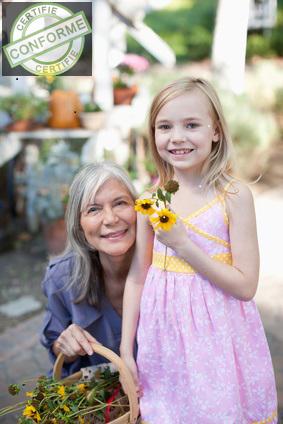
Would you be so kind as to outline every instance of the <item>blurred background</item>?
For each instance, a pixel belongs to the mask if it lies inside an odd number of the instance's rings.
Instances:
[[[260,281],[256,301],[260,310],[270,347],[276,375],[280,413],[283,408],[283,279],[281,245],[283,237],[282,217],[283,213],[283,0],[201,0],[97,0],[92,2],[92,18],[93,32],[83,53],[78,76],[29,75],[21,76],[21,68],[15,69],[14,76],[0,76],[0,372],[0,407],[8,403],[5,381],[12,382],[46,371],[48,363],[45,353],[39,345],[37,337],[45,302],[41,292],[40,284],[50,255],[58,254],[64,248],[65,238],[64,214],[69,185],[80,166],[86,163],[106,159],[112,159],[126,168],[139,192],[156,180],[156,170],[149,153],[146,127],[148,108],[155,93],[168,82],[183,76],[198,76],[208,78],[218,90],[235,144],[237,165],[235,174],[250,183],[255,197],[261,257]],[[92,54],[92,76],[84,76],[84,62]],[[2,46],[7,35],[3,18],[3,23]]]

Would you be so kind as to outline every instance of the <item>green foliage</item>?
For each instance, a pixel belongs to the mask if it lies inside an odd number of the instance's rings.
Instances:
[[[235,96],[226,92],[221,94],[221,98],[226,118],[227,116],[228,125],[234,142],[237,148],[245,149],[249,149],[251,150],[258,147],[265,148],[274,141],[275,141],[278,135],[278,128],[275,120],[271,113],[255,109],[251,102],[247,96]]]
[[[189,60],[199,60],[208,57],[210,54],[217,3],[217,0],[207,0],[197,1],[195,0],[190,2],[186,1],[179,2],[162,10],[154,11],[147,14],[145,18],[145,23],[164,39],[172,48],[176,52],[177,61],[182,62]],[[128,50],[145,56],[152,61],[153,59],[142,47],[135,42],[132,38],[128,37]]]
[[[126,398],[119,382],[119,373],[116,371],[111,371],[109,366],[97,370],[94,377],[90,380],[86,382],[76,382],[67,386],[61,381],[56,381],[52,378],[41,376],[37,379],[36,384],[31,392],[26,392],[27,399],[14,405],[6,407],[0,409],[0,417],[15,412],[22,411],[22,415],[18,418],[17,423],[22,424],[42,423],[43,424],[55,423],[78,424],[89,424],[94,422],[99,423],[104,423],[106,415],[110,415],[110,404],[111,406],[111,417],[115,409],[119,415],[125,413],[128,409]],[[20,385],[10,385],[9,390],[11,394],[16,395],[24,388],[25,382]],[[123,397],[126,401],[123,405],[119,402]],[[17,387],[17,393],[15,393],[15,387]]]
[[[275,55],[275,51],[271,49],[271,37],[264,37],[260,34],[251,34],[248,38],[247,48],[246,55],[247,59],[249,59],[253,57],[253,56],[270,57]]]
[[[86,112],[101,112],[102,110],[98,104],[94,102],[88,102],[83,105],[83,111]]]
[[[0,98],[0,110],[7,113],[13,121],[31,119],[35,120],[43,117],[47,117],[48,109],[48,104],[46,100],[40,99],[30,95],[23,95],[18,93],[9,96]]]
[[[217,0],[177,0],[172,2],[165,8],[161,10],[155,10],[148,13],[145,18],[145,23],[164,39],[174,51],[178,62],[182,62],[192,60],[196,61],[210,57],[213,40],[213,35],[218,2]],[[249,59],[255,56],[269,57],[272,56],[283,56],[283,0],[278,0],[277,9],[277,20],[274,28],[253,31],[248,34],[247,47],[247,58]],[[155,60],[146,50],[128,35],[127,43],[128,45],[128,51],[143,55],[152,62]]]

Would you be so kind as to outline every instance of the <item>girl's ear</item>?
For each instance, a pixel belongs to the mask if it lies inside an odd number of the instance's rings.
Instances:
[[[215,142],[219,142],[220,140],[220,132],[219,125],[217,122],[214,126],[214,131],[212,141]]]

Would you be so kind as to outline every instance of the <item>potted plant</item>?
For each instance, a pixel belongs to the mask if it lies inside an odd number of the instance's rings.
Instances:
[[[130,105],[134,97],[138,91],[137,85],[132,83],[131,77],[134,73],[133,69],[129,66],[125,64],[120,64],[117,69],[118,73],[114,78],[113,82],[113,86],[114,104],[117,105]]]
[[[66,232],[64,219],[66,204],[67,204],[69,187],[75,174],[80,166],[80,161],[79,154],[72,151],[67,143],[64,140],[56,141],[50,145],[45,144],[45,150],[41,153],[46,157],[41,157],[33,164],[29,168],[26,172],[25,179],[25,186],[26,210],[29,230],[34,233],[42,229],[46,244],[47,249],[50,254],[59,254],[64,249],[66,240]]]
[[[11,131],[25,131],[29,130],[34,129],[47,120],[48,112],[48,103],[46,100],[29,95],[25,94],[21,94],[17,93],[9,96],[1,97],[0,100],[0,110],[4,112],[10,117],[11,123],[6,126],[6,130]]]
[[[124,104],[129,105],[132,101],[138,91],[138,88],[134,81],[134,76],[136,73],[145,71],[149,67],[149,62],[144,57],[134,54],[125,54],[123,60],[119,65],[116,70],[116,75],[113,80],[114,105]]]
[[[84,104],[83,105],[83,109],[81,113],[80,114],[81,123],[83,127],[89,130],[97,130],[104,126],[105,118],[105,113],[97,103],[93,101],[91,101]]]

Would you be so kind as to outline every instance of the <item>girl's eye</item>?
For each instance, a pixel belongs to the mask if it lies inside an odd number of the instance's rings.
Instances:
[[[167,130],[170,129],[170,125],[168,124],[161,124],[157,126],[157,129],[163,130]]]
[[[194,129],[198,127],[198,124],[196,123],[188,123],[187,122],[186,127],[190,129]]]

